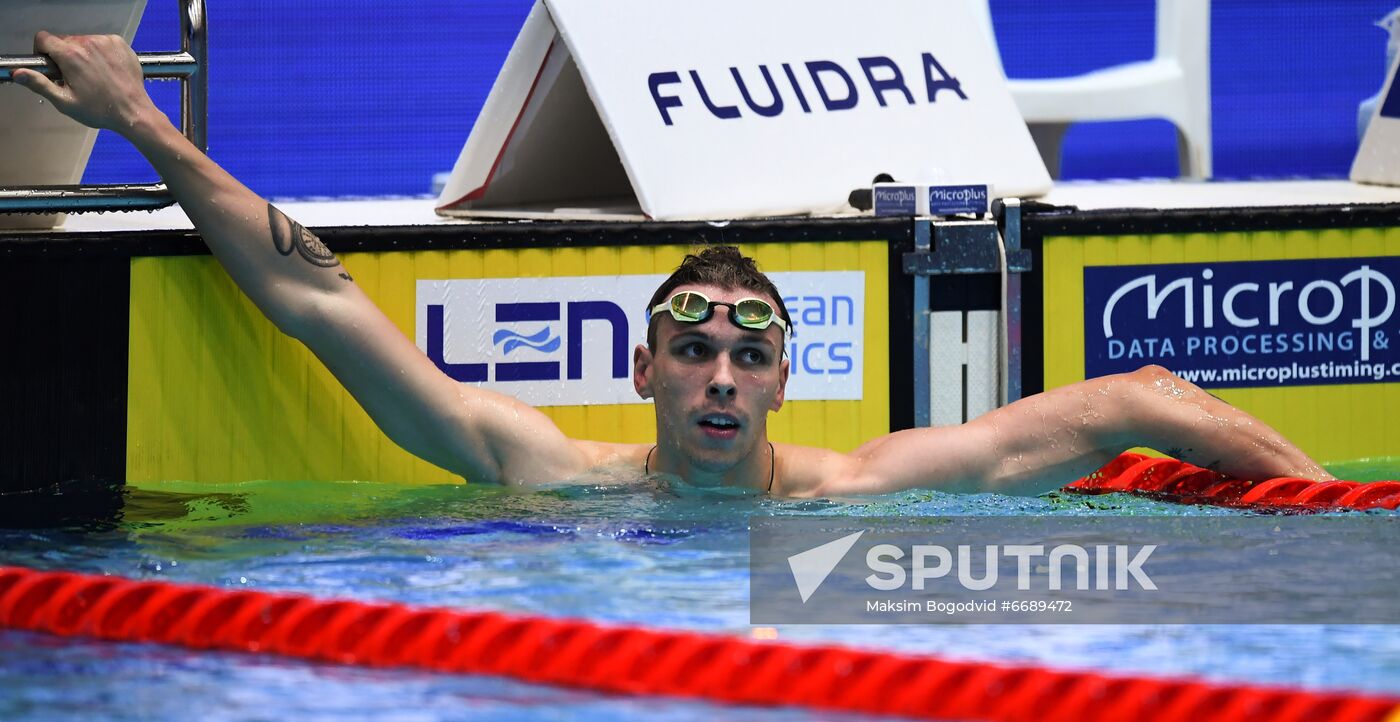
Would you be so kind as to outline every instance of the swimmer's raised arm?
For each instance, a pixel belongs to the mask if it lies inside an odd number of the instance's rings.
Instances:
[[[13,80],[48,99],[59,111],[89,126],[113,130],[131,142],[155,168],[233,280],[280,329],[308,346],[397,444],[432,463],[473,480],[506,482],[566,478],[587,469],[604,447],[568,440],[546,415],[511,397],[460,385],[440,372],[358,288],[344,266],[315,236],[237,181],[189,142],[154,105],[145,90],[138,59],[122,39],[115,36],[57,36],[41,31],[35,38],[35,52],[51,55],[63,74],[62,86],[33,71],[16,70]]]
[[[1235,477],[1258,480],[1284,476],[1323,480],[1332,476],[1272,428],[1162,368],[1151,365],[1133,373],[1089,380],[1023,399],[957,427],[906,430],[871,441],[848,456],[841,473],[814,492],[827,495],[881,493],[920,486],[952,490],[1040,493],[1091,473],[1127,449],[1142,445]]]

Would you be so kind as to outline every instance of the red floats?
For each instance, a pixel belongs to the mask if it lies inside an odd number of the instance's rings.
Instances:
[[[800,646],[697,633],[605,626],[583,621],[514,616],[307,597],[0,567],[0,627],[54,633],[270,654],[348,664],[407,666],[446,672],[489,674],[610,693],[669,696],[727,703],[782,705],[934,719],[1070,722],[1382,722],[1400,714],[1400,699],[1357,695],[1017,667],[824,646]],[[1182,485],[1195,478],[1153,463],[1154,479]],[[1270,502],[1291,485],[1282,482],[1259,494]],[[1331,498],[1336,487],[1314,494]]]
[[[1064,489],[1076,493],[1098,494],[1116,492],[1134,493],[1172,502],[1238,507],[1323,510],[1334,509],[1395,509],[1400,506],[1400,481],[1381,481],[1366,483],[1350,481],[1331,481],[1321,482],[1295,478],[1280,478],[1259,482],[1238,480],[1180,461],[1129,453],[1124,453],[1091,475],[1067,485]]]

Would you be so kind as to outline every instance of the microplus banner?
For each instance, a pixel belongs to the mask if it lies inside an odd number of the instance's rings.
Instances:
[[[1147,364],[1159,364],[1204,387],[1230,388],[1400,382],[1400,315],[1396,314],[1397,283],[1400,279],[1400,257],[1347,258],[1088,267],[1084,268],[1085,375],[1091,377],[1129,371]]]
[[[632,349],[646,342],[646,305],[666,274],[639,275],[437,280],[419,280],[416,289],[416,343],[440,369],[456,380],[512,395],[530,404],[545,406],[650,403],[637,395],[632,382]],[[861,400],[863,389],[865,314],[865,274],[860,271],[778,272],[767,274],[784,293],[783,300],[794,323],[794,333],[786,345],[790,369],[787,400]]]

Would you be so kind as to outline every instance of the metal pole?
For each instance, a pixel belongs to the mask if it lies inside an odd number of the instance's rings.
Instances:
[[[183,79],[193,76],[198,70],[197,59],[187,51],[176,53],[139,53],[138,58],[141,62],[144,77],[148,79]],[[0,82],[12,82],[12,71],[20,69],[27,69],[36,71],[55,81],[62,80],[62,76],[57,67],[46,55],[21,55],[19,56],[0,56]]]
[[[930,277],[925,274],[914,275],[913,313],[913,377],[914,427],[927,427],[931,425],[930,332]],[[926,253],[931,250],[932,220],[915,218],[914,223],[915,253]]]
[[[1006,404],[1021,399],[1023,393],[1022,372],[1022,279],[1020,273],[1008,273],[1007,292],[1003,300],[1007,321],[1007,354]],[[1022,228],[1021,219],[1021,204],[1019,198],[1008,198],[1003,200],[1004,210],[1004,226],[1003,237],[1008,257],[1021,249]]]
[[[181,53],[138,53],[144,77],[148,79],[178,79],[182,82],[181,125],[183,134],[202,152],[207,152],[207,68],[208,56],[204,0],[178,0],[181,22]],[[18,187],[0,188],[0,212],[59,212],[153,210],[171,205],[175,202],[164,183]],[[22,68],[34,70],[54,80],[62,80],[57,67],[46,55],[0,56],[0,83],[12,81],[13,71]]]
[[[208,50],[206,18],[203,0],[181,0],[181,53],[190,57],[194,66],[189,80],[182,82],[181,125],[187,138],[202,152],[207,153]]]

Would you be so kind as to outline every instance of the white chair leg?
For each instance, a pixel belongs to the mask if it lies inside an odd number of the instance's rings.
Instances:
[[[1035,144],[1052,179],[1059,179],[1061,175],[1061,163],[1062,155],[1061,151],[1063,139],[1070,125],[1069,123],[1032,123],[1028,126]]]
[[[1174,118],[1173,123],[1176,129],[1179,164],[1179,173],[1181,177],[1202,180],[1210,179],[1213,175],[1213,163],[1209,117],[1197,118],[1195,123],[1184,122]]]

